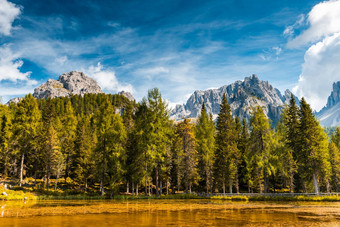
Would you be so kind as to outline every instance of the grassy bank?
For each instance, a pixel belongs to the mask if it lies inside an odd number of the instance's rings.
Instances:
[[[0,200],[102,200],[107,199],[124,200],[167,199],[204,199],[217,200],[240,201],[314,201],[318,202],[327,201],[332,202],[340,201],[340,196],[336,195],[322,195],[318,196],[314,195],[306,195],[290,196],[289,194],[285,195],[272,195],[268,196],[264,195],[231,195],[207,196],[200,196],[192,194],[175,194],[156,196],[154,195],[150,196],[146,196],[142,194],[138,196],[126,195],[113,195],[107,194],[104,196],[99,195],[97,192],[85,192],[77,190],[56,190],[58,191],[41,189],[39,190],[34,190],[31,188],[25,188],[15,187],[11,189],[7,189],[2,185],[0,185]]]
[[[247,196],[241,195],[243,196],[214,196],[210,197],[211,199],[216,200],[220,200],[241,201],[307,201],[324,202],[322,201],[335,202],[340,201],[340,196],[336,195],[332,195],[312,196],[308,195],[290,196],[279,196],[281,195],[273,196],[267,196],[263,195],[253,196]]]
[[[22,190],[10,190],[5,188],[4,186],[0,185],[0,200],[32,200],[37,199],[37,196],[34,194],[30,192],[25,192]]]

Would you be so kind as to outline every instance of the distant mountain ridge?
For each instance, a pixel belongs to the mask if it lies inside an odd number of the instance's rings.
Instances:
[[[34,89],[33,96],[38,99],[54,98],[59,97],[74,95],[81,95],[89,93],[95,93],[93,94],[104,93],[100,87],[95,80],[87,76],[82,72],[74,71],[60,75],[58,80],[49,79],[46,83],[41,85],[41,86]]]
[[[199,116],[202,104],[204,100],[208,113],[212,113],[214,118],[216,118],[220,110],[220,104],[224,93],[225,93],[232,110],[233,115],[249,120],[252,112],[252,107],[261,106],[268,117],[275,126],[279,120],[282,108],[283,108],[285,103],[288,103],[292,93],[288,90],[286,90],[283,96],[279,90],[270,85],[268,81],[262,81],[255,75],[251,76],[246,78],[242,81],[237,81],[229,85],[223,86],[217,89],[211,89],[203,91],[197,90],[190,96],[186,103],[182,105],[178,105],[171,111],[170,116],[172,119],[179,120],[185,117],[196,118]]]
[[[322,126],[330,127],[339,126],[340,126],[340,81],[333,83],[333,89],[329,97],[328,98],[326,106],[318,112],[316,114],[317,118],[319,119]]]
[[[71,71],[71,72],[63,74],[59,76],[58,80],[48,79],[47,82],[36,88],[34,90],[33,96],[38,99],[42,99],[62,97],[67,97],[72,95],[76,95],[93,94],[103,93],[101,88],[96,81],[90,77],[86,76],[83,72]],[[123,91],[117,93],[126,97],[131,101],[135,100],[131,93]],[[7,104],[12,103],[16,103],[20,102],[23,98],[20,97],[9,100]]]

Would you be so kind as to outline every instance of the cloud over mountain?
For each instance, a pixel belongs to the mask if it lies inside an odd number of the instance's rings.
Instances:
[[[340,29],[340,1],[331,0],[320,3],[313,7],[311,11],[308,14],[307,20],[308,28],[301,32],[302,33],[288,42],[287,47],[292,48],[297,48],[304,45],[308,45],[312,44],[305,53],[302,69],[297,86],[292,90],[296,95],[300,97],[304,96],[315,110],[320,110],[325,104],[333,83],[340,80]]]

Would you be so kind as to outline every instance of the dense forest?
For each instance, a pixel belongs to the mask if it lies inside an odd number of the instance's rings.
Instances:
[[[289,104],[283,109],[281,119],[275,129],[260,107],[254,108],[250,122],[232,116],[230,107],[224,95],[216,122],[207,112],[203,103],[200,117],[193,122],[188,118],[176,123],[169,119],[169,110],[158,89],[152,89],[140,103],[131,102],[122,95],[92,94],[43,100],[37,100],[30,94],[17,104],[0,105],[0,179],[16,179],[20,186],[27,184],[27,179],[42,180],[43,184],[34,186],[48,190],[57,190],[59,181],[72,181],[76,185],[74,189],[85,192],[96,191],[102,195],[106,193],[114,194],[127,191],[135,195],[142,193],[155,195],[183,192],[215,193],[250,192],[323,192],[339,191],[340,181],[340,127],[329,138],[315,117],[312,110],[302,97],[298,106],[292,96]]]

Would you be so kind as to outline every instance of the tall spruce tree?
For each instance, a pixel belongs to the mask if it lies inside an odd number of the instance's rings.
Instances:
[[[290,105],[285,107],[283,111],[279,122],[277,126],[277,133],[278,145],[277,154],[279,157],[279,170],[286,185],[288,185],[291,193],[295,192],[295,182],[297,170],[296,156],[297,156],[299,151],[298,147],[300,136],[298,129],[299,125],[297,117],[297,112],[295,112],[295,104],[294,97],[292,97]],[[292,135],[295,134],[295,137]]]
[[[110,188],[112,189],[112,194],[116,191],[118,184],[122,179],[124,172],[122,165],[125,159],[125,149],[124,144],[126,141],[126,131],[123,122],[122,118],[117,114],[116,115],[112,105],[107,96],[100,107],[95,116],[96,124],[96,130],[98,138],[97,146],[95,150],[96,152],[98,173],[100,177],[100,190],[102,195],[104,195],[104,187],[105,183],[109,183]]]
[[[13,123],[12,125],[13,116],[12,112],[7,106],[3,105],[0,104],[0,167],[1,165],[0,170],[6,178],[8,175],[9,170],[10,166],[11,150],[11,145],[13,137],[13,127],[12,129]]]
[[[194,134],[194,126],[189,119],[184,119],[182,122],[178,123],[177,128],[179,137],[181,141],[180,146],[182,150],[183,158],[181,159],[182,163],[179,165],[183,168],[179,169],[182,173],[182,179],[184,183],[185,187],[185,191],[186,193],[190,192],[191,194],[191,189],[193,185],[196,181],[198,176],[197,167],[197,161],[196,140]]]
[[[20,171],[19,175],[20,185],[21,186],[23,182],[25,159],[26,156],[38,150],[39,144],[38,138],[39,132],[41,128],[41,113],[38,107],[38,104],[35,98],[30,94],[29,94],[17,105],[13,123],[14,123],[13,127],[13,131],[15,140],[13,141],[15,149],[19,150],[20,158]]]
[[[64,112],[64,113],[61,117],[61,122],[63,127],[62,127],[60,131],[61,149],[62,152],[65,157],[65,183],[68,176],[69,178],[71,166],[70,165],[72,162],[71,158],[74,154],[74,142],[76,133],[77,123],[77,119],[76,117],[70,100],[68,100],[65,107]],[[65,105],[60,105],[63,106]]]
[[[257,106],[255,109],[253,115],[251,119],[251,128],[249,148],[247,154],[247,166],[250,176],[249,183],[250,187],[256,187],[260,193],[264,192],[268,192],[269,186],[269,177],[274,173],[275,169],[271,162],[272,156],[273,130],[272,132],[269,122],[261,107]]]
[[[95,144],[92,134],[93,132],[91,128],[91,116],[87,116],[81,115],[78,122],[75,136],[75,140],[74,151],[72,159],[72,172],[74,172],[75,179],[79,184],[79,188],[82,183],[84,184],[84,190],[87,191],[88,185],[88,181],[94,174],[94,158],[93,151]]]
[[[235,124],[231,113],[231,109],[227,101],[226,95],[224,93],[220,107],[220,111],[218,115],[217,121],[216,148],[214,169],[215,180],[218,185],[222,186],[223,193],[225,193],[225,188],[227,181],[229,184],[229,192],[232,193],[233,182],[235,182],[241,158],[240,150],[237,147]]]
[[[323,183],[329,192],[329,180],[331,168],[329,160],[328,143],[327,136],[317,120],[316,120],[311,108],[303,97],[300,102],[300,112],[299,110],[300,125],[299,129],[302,136],[300,141],[301,151],[297,157],[297,161],[299,166],[299,173],[301,174],[307,189],[308,182],[313,181],[314,191],[316,194],[320,194],[320,183]]]
[[[337,192],[339,191],[340,181],[340,153],[338,148],[335,144],[334,142],[330,142],[329,145],[329,150],[331,169],[331,174],[332,172],[331,179],[331,183],[332,189],[336,191]]]
[[[198,160],[199,160],[198,164],[199,174],[201,179],[200,184],[202,184],[200,188],[205,188],[206,192],[208,193],[212,191],[212,185],[213,169],[215,145],[215,128],[213,120],[211,115],[209,116],[206,111],[204,102],[203,102],[200,115],[198,119],[195,129],[195,135],[197,143]]]
[[[147,123],[146,133],[148,133],[148,144],[147,148],[149,152],[153,169],[154,169],[154,174],[156,186],[156,195],[158,196],[160,192],[159,190],[160,182],[164,181],[164,179],[160,179],[159,177],[164,174],[164,170],[167,162],[168,152],[171,146],[171,141],[169,137],[171,133],[171,123],[169,119],[169,113],[166,102],[162,98],[160,93],[158,89],[154,88],[148,92],[147,104],[148,108]]]

